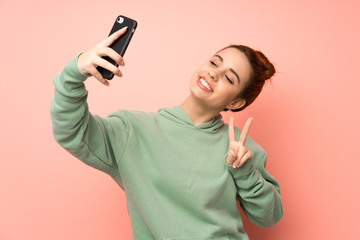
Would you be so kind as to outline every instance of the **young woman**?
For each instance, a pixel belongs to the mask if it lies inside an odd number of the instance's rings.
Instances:
[[[149,113],[121,110],[103,118],[90,113],[86,102],[87,92],[83,82],[91,75],[106,85],[110,85],[96,70],[97,65],[103,67],[121,77],[121,70],[100,57],[108,56],[115,60],[120,66],[124,66],[124,59],[108,46],[127,30],[121,29],[96,46],[70,61],[61,73],[54,78],[55,96],[51,104],[54,138],[67,150],[85,163],[110,175],[126,193],[128,211],[131,221],[134,239],[144,240],[149,239],[249,239],[244,231],[241,217],[236,204],[237,199],[249,219],[254,223],[263,227],[271,227],[282,218],[282,208],[279,184],[270,174],[265,171],[266,153],[260,146],[246,135],[252,120],[250,118],[242,131],[234,127],[232,118],[228,126],[222,122],[220,112],[224,110],[240,111],[251,103],[260,92],[265,80],[271,77],[275,71],[273,66],[262,53],[240,45],[226,47],[218,52],[196,70],[190,81],[190,95],[181,105],[170,108],[164,108],[155,113]]]

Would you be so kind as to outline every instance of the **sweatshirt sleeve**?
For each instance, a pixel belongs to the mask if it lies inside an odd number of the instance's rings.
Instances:
[[[121,181],[117,167],[117,159],[120,159],[127,143],[128,136],[126,123],[119,118],[115,117],[102,118],[95,115],[93,116],[89,111],[87,103],[87,97],[88,93],[83,82],[90,76],[80,72],[77,66],[77,57],[71,60],[65,67],[63,71],[56,76],[53,81],[55,88],[55,95],[51,102],[50,112],[52,120],[53,134],[57,142],[70,153],[87,164],[112,176],[117,183],[122,186]]]
[[[265,170],[266,158],[266,154],[263,150],[259,152],[255,153],[253,157],[245,162],[241,167],[235,168],[225,163],[227,167],[234,179],[236,184],[240,205],[244,212],[251,222],[261,227],[271,227],[277,223],[283,216],[283,211],[280,193],[280,187],[278,182]]]

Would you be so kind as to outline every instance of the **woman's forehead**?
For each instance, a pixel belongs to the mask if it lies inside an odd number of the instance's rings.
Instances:
[[[240,79],[249,79],[251,75],[251,66],[249,61],[247,57],[244,53],[237,49],[232,47],[231,47],[221,50],[214,55],[218,55],[221,59],[222,57],[222,61],[225,66],[226,67],[234,69],[237,73],[239,75]]]

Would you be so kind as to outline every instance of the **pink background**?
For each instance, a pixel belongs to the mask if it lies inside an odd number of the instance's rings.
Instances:
[[[268,151],[268,171],[280,181],[285,216],[277,225],[270,229],[259,228],[245,219],[245,228],[251,239],[356,239],[359,235],[358,219],[359,211],[359,140],[360,40],[360,0],[328,1],[298,1],[292,0],[256,1],[183,1],[92,1],[22,1],[2,0],[0,4],[1,54],[1,75],[0,196],[0,239],[9,240],[32,239],[131,239],[131,232],[124,194],[110,177],[85,165],[63,150],[53,139],[49,111],[49,106],[53,93],[52,79],[71,58],[94,45],[106,37],[116,16],[122,14],[137,19],[139,26],[125,56],[124,79],[114,79],[110,88],[104,87],[93,79],[87,81],[91,111],[103,116],[120,108],[134,110],[155,111],[159,108],[180,104],[188,94],[188,82],[194,70],[217,50],[231,43],[246,44],[263,51],[274,63],[278,71],[272,83],[268,83],[257,101],[245,111],[235,115],[236,125],[242,127],[247,117],[253,116],[254,120],[250,135]],[[223,117],[227,122],[230,116],[227,112]]]

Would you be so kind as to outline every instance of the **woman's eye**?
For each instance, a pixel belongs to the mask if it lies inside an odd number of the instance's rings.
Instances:
[[[210,61],[211,65],[215,66],[216,67],[217,67],[216,63],[212,61]]]
[[[234,84],[232,80],[231,82],[231,79],[227,76],[225,74],[226,79],[228,80],[230,84]]]

